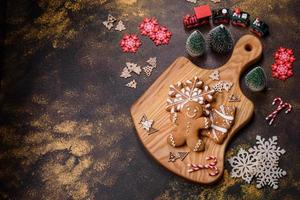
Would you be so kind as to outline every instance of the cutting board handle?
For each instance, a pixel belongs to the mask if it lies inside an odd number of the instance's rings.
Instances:
[[[236,72],[236,75],[240,75],[246,68],[259,60],[262,54],[262,45],[259,39],[256,37],[252,35],[245,35],[239,39],[235,46],[231,57],[229,60],[223,67],[225,67]]]

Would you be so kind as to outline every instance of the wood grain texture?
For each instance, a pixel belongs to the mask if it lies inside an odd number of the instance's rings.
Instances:
[[[244,35],[236,44],[231,57],[226,64],[218,68],[220,75],[220,80],[233,82],[233,86],[229,92],[224,91],[215,95],[216,101],[211,105],[216,106],[223,104],[226,105],[234,105],[237,109],[236,111],[235,122],[228,134],[228,136],[222,145],[216,144],[208,138],[203,139],[206,143],[204,152],[192,152],[182,161],[178,160],[175,162],[168,162],[169,154],[170,151],[189,151],[189,148],[186,146],[174,148],[167,144],[166,139],[168,135],[174,126],[169,119],[170,114],[165,110],[166,104],[166,100],[168,96],[169,86],[179,81],[185,81],[197,76],[206,83],[205,84],[211,86],[218,82],[208,78],[214,69],[203,69],[196,66],[186,58],[182,57],[177,58],[173,63],[133,105],[131,109],[131,114],[139,137],[141,141],[150,154],[162,165],[171,171],[178,175],[193,181],[206,184],[212,183],[219,179],[222,175],[224,170],[224,156],[226,147],[233,135],[251,119],[254,107],[252,102],[244,96],[239,86],[240,76],[247,67],[257,61],[261,57],[262,51],[262,45],[258,38],[250,35]],[[187,163],[199,163],[204,164],[208,162],[204,158],[211,155],[217,156],[218,162],[217,166],[220,172],[217,176],[209,176],[208,170],[201,170],[192,173],[188,173]],[[148,135],[146,131],[142,129],[139,123],[141,118],[144,114],[150,119],[154,120],[153,128],[160,130],[152,135]],[[228,102],[229,96],[233,94],[240,98],[241,102]]]

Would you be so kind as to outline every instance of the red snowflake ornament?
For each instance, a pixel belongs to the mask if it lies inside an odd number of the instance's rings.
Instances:
[[[291,49],[280,47],[275,53],[275,59],[276,63],[292,63],[296,60],[294,56],[293,50]]]
[[[172,35],[172,34],[166,27],[160,26],[156,32],[149,35],[151,36],[148,36],[152,39],[157,46],[159,45],[168,44],[170,39]]]
[[[129,52],[136,53],[138,49],[141,45],[142,44],[140,40],[137,35],[131,34],[133,35],[129,35],[128,34],[124,35],[120,42],[120,47],[122,48],[123,52]]]
[[[278,64],[280,63],[274,63],[272,66],[272,76],[275,78],[277,78],[281,80],[285,80],[292,76],[293,76],[293,72],[291,63],[284,63]]]
[[[158,22],[156,18],[145,18],[139,26],[140,31],[142,35],[144,35],[148,36],[153,33],[155,33],[158,29]]]
[[[292,49],[290,49],[281,47],[279,48],[278,48],[274,55],[275,62],[272,66],[272,76],[281,80],[285,80],[292,76],[293,76],[293,65],[292,67],[293,62],[297,59],[294,57],[294,53]]]

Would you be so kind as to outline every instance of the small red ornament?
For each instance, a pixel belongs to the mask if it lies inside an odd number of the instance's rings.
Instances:
[[[150,36],[149,35],[156,32],[158,28],[158,22],[156,18],[145,18],[139,26],[140,31],[142,35]]]
[[[172,34],[166,27],[160,26],[156,32],[149,35],[149,36],[154,42],[157,46],[160,45],[168,44],[170,39],[172,35]]]
[[[285,63],[277,64],[279,63],[274,63],[272,66],[272,76],[275,78],[277,78],[281,80],[285,80],[290,77],[293,76],[293,72],[291,63]]]
[[[207,18],[211,16],[212,14],[210,7],[207,5],[203,5],[201,6],[195,7],[194,10],[196,16],[198,20],[201,19]]]
[[[120,47],[122,48],[123,52],[129,52],[136,53],[136,52],[141,45],[142,44],[140,40],[137,35],[131,34],[133,35],[129,35],[128,34],[124,35],[120,42]]]
[[[241,9],[239,8],[235,8],[234,11],[236,14],[240,14],[241,13]]]
[[[285,80],[292,76],[293,76],[293,65],[292,67],[293,62],[297,59],[294,57],[294,53],[292,49],[290,49],[281,47],[279,48],[278,48],[274,55],[275,62],[272,66],[272,76],[281,80]]]
[[[189,29],[190,28],[196,28],[206,24],[209,24],[209,18],[204,18],[200,20],[197,19],[196,15],[190,16],[192,15],[185,15],[183,19],[183,23],[184,27]]]
[[[275,58],[276,62],[281,63],[281,62],[286,63],[292,63],[297,59],[295,59],[293,50],[291,49],[281,47],[276,51],[275,56]]]

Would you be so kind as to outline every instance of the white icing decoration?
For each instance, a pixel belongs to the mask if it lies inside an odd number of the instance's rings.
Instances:
[[[220,107],[221,111],[220,113],[218,110],[215,110],[215,112],[223,118],[231,121],[235,118],[233,116],[229,116],[225,114],[224,106],[222,104]]]
[[[216,125],[212,124],[211,127],[216,130],[224,133],[227,133],[228,130],[226,128],[220,127]]]
[[[184,105],[188,102],[193,101],[197,102],[202,105],[203,105],[205,114],[209,114],[210,113],[206,110],[210,107],[206,107],[206,104],[211,101],[213,97],[212,95],[215,91],[214,90],[210,90],[208,86],[203,86],[202,87],[203,83],[198,77],[194,77],[193,80],[188,80],[183,84],[182,82],[178,82],[177,81],[176,86],[172,85],[170,85],[169,97],[167,101],[167,109],[171,110],[173,107],[175,111],[177,111],[181,110]]]

